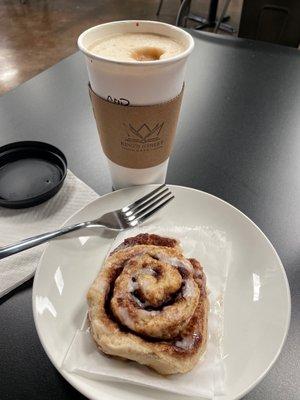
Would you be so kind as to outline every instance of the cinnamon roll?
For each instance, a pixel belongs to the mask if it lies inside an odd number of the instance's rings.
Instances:
[[[208,302],[205,277],[200,263],[194,259],[187,259],[183,256],[179,244],[176,240],[148,234],[143,234],[127,239],[114,251],[110,254],[90,289],[87,296],[89,307],[88,313],[91,333],[99,349],[106,354],[136,361],[141,364],[149,366],[161,374],[185,373],[193,368],[205,350],[207,339]]]

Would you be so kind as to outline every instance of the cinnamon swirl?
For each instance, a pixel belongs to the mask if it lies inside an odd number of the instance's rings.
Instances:
[[[182,254],[179,244],[176,240],[148,234],[143,234],[127,239],[108,257],[88,293],[89,317],[91,333],[98,347],[106,354],[136,361],[152,368],[162,374],[184,373],[192,369],[206,349],[207,334],[208,298],[207,298],[205,277],[200,263],[194,259],[186,259]]]

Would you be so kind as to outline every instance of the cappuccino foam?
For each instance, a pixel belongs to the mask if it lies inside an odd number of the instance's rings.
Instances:
[[[118,61],[151,61],[167,59],[182,53],[185,49],[184,45],[178,41],[176,41],[169,37],[161,35],[148,33],[126,33],[97,40],[89,46],[88,50],[95,55]]]

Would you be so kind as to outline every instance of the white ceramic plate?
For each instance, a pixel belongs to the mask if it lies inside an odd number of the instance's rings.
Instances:
[[[207,225],[226,232],[233,245],[233,255],[225,298],[225,321],[224,352],[229,355],[226,359],[227,376],[226,387],[226,396],[218,397],[217,400],[232,400],[241,398],[262,379],[278,357],[286,337],[290,319],[290,295],[288,282],[281,262],[271,243],[255,224],[238,210],[227,203],[211,195],[197,190],[170,185],[176,199],[148,223],[150,233],[151,223],[163,225],[164,221],[178,225]],[[38,334],[45,351],[56,368],[75,388],[92,400],[168,400],[171,394],[122,383],[98,382],[63,371],[60,366],[76,330],[81,324],[87,308],[85,298],[87,290],[97,273],[112,242],[112,237],[100,237],[91,232],[91,236],[62,239],[51,242],[46,249],[36,272],[33,289],[33,313]],[[68,224],[92,219],[109,210],[120,208],[151,190],[149,186],[125,189],[111,193],[98,199],[71,217]],[[183,400],[183,396],[172,395],[172,400]]]

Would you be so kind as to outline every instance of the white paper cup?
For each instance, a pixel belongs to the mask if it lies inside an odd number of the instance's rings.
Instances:
[[[194,42],[192,36],[180,28],[168,24],[152,21],[143,21],[130,20],[107,23],[93,27],[80,34],[78,41],[79,49],[85,54],[86,58],[89,79],[92,89],[96,94],[104,99],[127,99],[131,105],[150,105],[163,103],[176,97],[181,91],[183,87],[186,61],[194,46]],[[167,36],[182,43],[185,49],[182,53],[170,58],[154,61],[117,61],[95,55],[88,50],[90,45],[99,39],[123,33],[153,33]],[[140,169],[127,168],[119,165],[108,159],[114,189],[131,186],[154,183],[164,183],[169,159],[158,165],[150,168]]]

